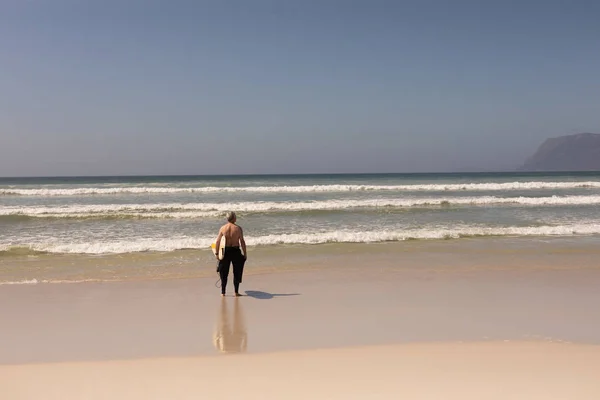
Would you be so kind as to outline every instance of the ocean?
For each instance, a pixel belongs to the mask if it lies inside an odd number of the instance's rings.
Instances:
[[[166,266],[178,262],[191,265],[200,259],[204,260],[227,211],[235,211],[244,229],[248,245],[255,248],[315,245],[327,243],[363,243],[450,240],[508,237],[530,242],[550,237],[592,240],[600,239],[600,173],[579,173],[355,174],[329,175],[170,176],[108,177],[0,178],[0,283],[37,282],[66,279],[118,279],[131,275],[127,267],[152,270],[156,276],[169,275]]]

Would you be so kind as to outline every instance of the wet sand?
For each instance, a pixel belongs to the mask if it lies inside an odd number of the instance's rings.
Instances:
[[[597,261],[600,256],[600,245],[597,237],[542,237],[538,238],[466,238],[455,240],[433,240],[375,243],[335,243],[315,245],[281,245],[250,247],[251,258],[245,271],[248,275],[311,270],[327,270],[333,267],[345,266],[382,268],[394,270],[421,269],[425,267],[451,272],[474,269],[528,269],[540,267],[546,269],[599,268]],[[209,248],[160,252],[141,252],[137,253],[93,255],[87,254],[15,254],[7,255],[0,252],[0,286],[17,283],[28,282],[134,281],[158,279],[185,279],[211,277],[215,276],[215,260]]]

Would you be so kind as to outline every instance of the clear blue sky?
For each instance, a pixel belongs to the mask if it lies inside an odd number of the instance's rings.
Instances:
[[[509,169],[518,166],[547,137],[580,132],[600,132],[600,1],[523,1],[447,0],[393,1],[273,0],[155,1],[7,0],[0,5],[0,176],[45,175],[366,172],[448,171],[465,169]]]

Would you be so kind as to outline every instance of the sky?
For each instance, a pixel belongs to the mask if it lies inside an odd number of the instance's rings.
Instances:
[[[404,1],[370,0],[219,0],[209,1],[99,0],[5,0],[0,3],[0,176],[305,173],[370,172],[443,172],[473,170],[511,170],[521,165],[546,138],[582,132],[600,132],[600,1],[537,1],[435,0]]]

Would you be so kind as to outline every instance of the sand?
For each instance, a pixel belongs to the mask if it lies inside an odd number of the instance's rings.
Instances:
[[[0,399],[231,399],[236,398],[255,399],[369,399],[378,398],[447,399],[600,399],[600,293],[597,289],[600,269],[591,265],[543,265],[514,252],[506,255],[506,268],[497,254],[491,267],[472,255],[450,259],[448,266],[427,264],[432,258],[432,252],[411,256],[410,267],[369,263],[355,254],[334,257],[332,267],[315,270],[309,265],[283,273],[247,275],[242,286],[245,297],[221,299],[214,278],[99,283],[12,285],[0,286]]]
[[[600,398],[600,346],[536,343],[472,343],[466,344],[438,343],[302,351],[217,357],[173,358],[77,363],[41,364],[0,367],[0,385],[4,399],[126,399],[130,400],[169,399],[382,399],[399,398],[422,399],[523,399],[531,400],[574,399],[583,400]]]

